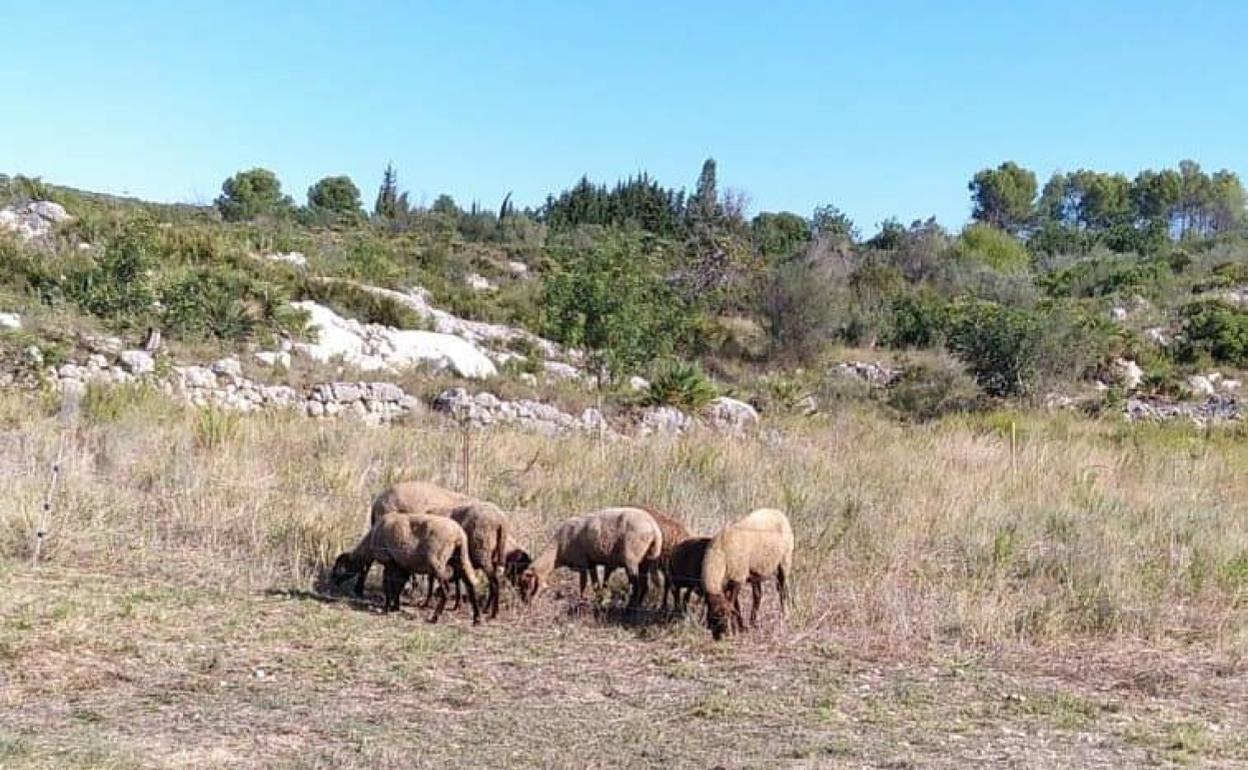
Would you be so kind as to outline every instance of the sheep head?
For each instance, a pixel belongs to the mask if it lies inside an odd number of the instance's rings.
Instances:
[[[337,557],[331,571],[330,580],[336,584],[344,582],[346,580],[358,575],[360,571],[360,566],[357,561],[350,552],[344,552]]]
[[[508,581],[514,586],[519,587],[522,576],[532,563],[532,559],[528,553],[522,549],[516,548],[507,552],[504,558],[504,573]]]
[[[729,632],[733,613],[733,605],[723,593],[707,596],[707,624],[711,631],[714,640],[718,641]]]
[[[543,587],[542,582],[543,582],[534,569],[530,567],[525,569],[519,578],[518,585],[522,601],[526,604],[531,603],[541,591]]]

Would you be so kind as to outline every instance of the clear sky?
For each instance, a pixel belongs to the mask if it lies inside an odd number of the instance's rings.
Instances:
[[[867,232],[888,215],[908,220],[933,214],[947,225],[959,226],[969,214],[966,180],[978,169],[1011,158],[1047,177],[1053,170],[1087,167],[1128,173],[1193,157],[1207,167],[1248,172],[1248,2],[918,2],[540,2],[417,2],[56,0],[4,4],[0,66],[0,171],[39,175],[48,181],[169,201],[210,202],[229,173],[258,164],[275,170],[297,202],[320,175],[350,174],[370,206],[385,162],[394,161],[402,187],[429,203],[440,192],[495,207],[510,189],[518,205],[535,204],[583,175],[608,182],[644,168],[668,185],[692,187],[704,157],[718,159],[720,184],[748,192],[751,211],[789,209],[806,215],[821,202],[839,205]]]

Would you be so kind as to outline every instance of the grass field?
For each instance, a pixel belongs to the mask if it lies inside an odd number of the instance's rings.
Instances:
[[[322,566],[361,533],[370,496],[394,479],[423,478],[463,487],[461,436],[433,419],[384,430],[275,415],[244,417],[185,410],[141,389],[92,392],[74,421],[62,421],[47,401],[18,393],[0,397],[0,695],[0,765],[6,768],[153,767],[881,767],[1243,767],[1248,754],[1248,498],[1243,495],[1248,446],[1236,432],[1129,426],[1041,414],[994,415],[908,428],[856,411],[765,430],[748,439],[709,436],[613,443],[502,432],[474,438],[468,489],[513,511],[520,541],[537,551],[556,521],[612,502],[650,503],[673,511],[704,533],[758,505],[782,506],[793,520],[797,541],[794,612],[781,622],[772,591],[765,592],[762,630],[716,645],[694,619],[620,618],[557,590],[529,610],[506,604],[498,620],[473,629],[464,610],[431,627],[414,607],[391,617],[319,585]],[[63,462],[41,560],[32,566],[32,544],[57,453]]]

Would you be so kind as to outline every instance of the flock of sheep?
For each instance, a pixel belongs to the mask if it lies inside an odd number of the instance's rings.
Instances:
[[[663,579],[662,609],[667,610],[669,595],[677,611],[686,608],[691,593],[698,592],[706,601],[706,622],[715,640],[745,627],[738,591],[748,582],[752,590],[751,626],[755,625],[764,581],[775,579],[782,615],[788,598],[787,585],[795,540],[787,517],[776,509],[760,509],[730,523],[712,537],[695,537],[681,522],[659,511],[640,507],[614,507],[568,519],[557,528],[550,544],[534,558],[512,540],[507,515],[493,503],[475,500],[427,482],[403,482],[390,487],[375,498],[370,511],[370,528],[354,549],[337,556],[330,577],[336,584],[354,578],[356,595],[362,596],[367,575],[373,563],[382,564],[385,611],[396,611],[409,579],[420,574],[429,577],[424,607],[436,597],[437,603],[428,621],[436,622],[445,608],[453,584],[456,610],[465,592],[476,624],[480,622],[481,608],[476,589],[478,572],[483,572],[489,585],[484,604],[491,618],[497,616],[502,579],[518,588],[522,601],[528,605],[543,591],[555,569],[562,567],[579,572],[582,598],[588,581],[603,586],[617,567],[625,570],[631,586],[629,609],[642,606],[652,575]]]

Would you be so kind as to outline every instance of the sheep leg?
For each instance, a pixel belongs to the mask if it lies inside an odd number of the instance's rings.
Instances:
[[[488,588],[489,592],[486,603],[489,610],[491,619],[496,618],[499,610],[500,588],[501,590],[500,580],[496,571],[491,571],[488,576]]]
[[[632,585],[632,594],[628,603],[629,608],[641,607],[647,591],[647,585],[649,576],[648,567],[643,564],[637,569],[632,569],[626,566],[625,570],[629,580]]]
[[[362,598],[364,596],[366,580],[372,565],[372,561],[366,558],[361,565],[360,570],[357,576],[353,592],[354,596]]]
[[[579,570],[579,594],[578,598],[582,600],[584,599],[585,590],[589,579],[589,575],[587,570]]]
[[[435,582],[434,577],[430,575],[427,578],[427,589],[425,599],[417,605],[421,610],[430,606],[434,592]]]
[[[473,583],[467,579],[462,570],[457,569],[456,579],[457,581],[457,593],[459,584],[462,583],[467,594],[469,603],[472,610],[473,624],[477,626],[480,622],[480,609],[475,587]]]
[[[786,605],[788,598],[788,590],[786,582],[786,573],[784,567],[782,566],[777,569],[776,578],[780,610],[781,615],[784,616],[786,611]]]
[[[458,611],[461,603],[461,582],[466,582],[460,576],[452,579],[455,589],[455,600],[453,605],[450,610],[454,612]]]
[[[732,607],[732,616],[731,620],[732,624],[736,630],[744,632],[745,626],[739,600],[740,590],[740,585],[734,582],[728,585],[725,592],[729,597]]]
[[[755,580],[750,581],[752,592],[752,603],[750,617],[750,626],[757,629],[757,615],[758,609],[761,599],[762,592],[761,583]]]
[[[399,611],[401,595],[409,577],[408,573],[401,568],[391,565],[386,565],[383,572],[384,612]]]
[[[428,620],[429,623],[437,623],[440,616],[443,611],[448,600],[449,591],[449,587],[447,579],[443,577],[438,577],[436,594],[438,600],[432,615]],[[431,575],[430,579],[432,582],[433,578]]]

